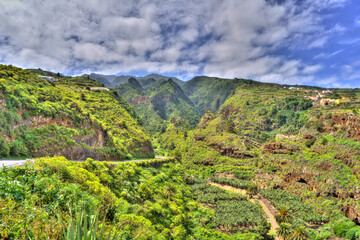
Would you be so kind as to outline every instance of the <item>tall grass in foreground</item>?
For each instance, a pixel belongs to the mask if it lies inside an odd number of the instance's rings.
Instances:
[[[63,240],[112,240],[121,238],[116,233],[112,234],[110,230],[106,237],[105,228],[105,220],[102,221],[102,223],[99,223],[99,213],[93,214],[89,214],[84,207],[80,211],[76,211],[75,216],[71,215],[68,226],[64,229],[63,234]]]

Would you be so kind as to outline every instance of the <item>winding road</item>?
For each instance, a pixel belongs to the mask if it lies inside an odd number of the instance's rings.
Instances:
[[[261,196],[258,200],[260,205],[263,209],[265,213],[268,217],[268,222],[270,222],[271,226],[271,232],[275,233],[276,234],[276,229],[280,227],[276,221],[275,217],[262,199]],[[243,195],[247,194],[246,193],[246,190],[233,187],[228,185],[224,185],[216,183],[209,181],[210,184],[226,190],[242,194]],[[280,240],[280,239],[277,235],[275,238],[275,240]]]
[[[28,161],[32,162],[34,160],[30,159],[7,159],[5,160],[1,159],[0,162],[0,168],[5,167],[3,166],[9,167],[21,165],[23,165]]]
[[[32,162],[33,162],[33,159],[0,159],[0,168],[5,167],[3,166],[10,167],[22,165],[24,165],[27,161]],[[157,157],[149,159],[138,159],[134,160],[118,161],[113,163],[117,163],[134,162],[147,161],[155,159],[165,159],[169,157],[158,156]],[[81,160],[72,160],[75,161],[83,161]]]

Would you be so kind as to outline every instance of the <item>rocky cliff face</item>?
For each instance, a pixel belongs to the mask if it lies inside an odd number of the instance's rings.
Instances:
[[[114,91],[90,91],[91,87],[101,87],[100,83],[84,77],[66,77],[60,75],[58,81],[51,84],[31,72],[10,66],[0,65],[0,69],[5,80],[1,80],[0,89],[0,157],[28,157],[32,156],[36,157],[61,155],[74,160],[82,160],[89,157],[99,160],[127,159],[133,157],[153,157],[154,154],[149,137],[137,120],[137,116],[131,106]]]
[[[321,130],[322,132],[329,133],[333,133],[338,131],[347,133],[347,138],[350,139],[357,140],[355,139],[360,139],[360,117],[355,115],[355,114],[349,112],[347,113],[338,113],[332,114],[330,119],[326,119],[326,117],[322,118],[321,120],[324,124],[324,125]]]
[[[136,106],[141,104],[145,104],[149,103],[149,101],[147,97],[143,96],[139,95],[141,96],[136,96],[135,99],[131,100],[131,99],[128,100],[131,105]]]
[[[335,114],[332,116],[332,120],[335,125],[339,125],[346,128],[344,128],[348,133],[348,138],[351,139],[360,139],[360,118],[351,113],[345,113],[343,114]],[[338,127],[334,126],[333,126],[333,131],[336,131]]]
[[[40,127],[53,125],[60,126],[71,129],[88,129],[89,133],[85,135],[74,135],[73,139],[77,144],[68,146],[64,148],[57,148],[51,143],[44,148],[40,149],[35,149],[30,153],[36,157],[40,157],[44,156],[44,151],[46,151],[46,154],[50,156],[61,155],[59,156],[64,156],[68,159],[77,160],[84,160],[87,158],[92,158],[98,160],[102,160],[111,159],[111,156],[94,150],[93,148],[100,148],[108,146],[107,140],[108,141],[107,133],[101,128],[89,122],[77,127],[73,125],[71,119],[67,118],[55,118],[38,115],[36,116],[30,116],[27,120],[23,119],[18,123],[13,125],[13,129],[25,126],[31,129],[35,129]]]
[[[221,154],[223,156],[231,157],[232,158],[237,159],[254,158],[254,155],[243,150],[235,147],[225,146],[221,144],[212,143],[212,144],[208,145],[211,147]]]
[[[325,189],[321,187],[317,179],[320,175],[320,173],[314,173],[305,169],[302,171],[295,171],[291,172],[284,176],[284,181],[280,188],[291,190],[290,186],[296,183],[300,183],[307,184],[310,190],[314,192],[318,195],[322,195],[335,197],[340,199],[346,202],[347,199],[351,198],[356,201],[360,201],[360,189],[357,187],[355,187],[354,191],[350,193],[349,191],[344,191],[341,186],[334,185],[330,179],[325,178],[323,182],[329,186]],[[360,209],[358,209],[356,205],[344,204],[341,208],[345,216],[353,221],[358,224],[360,224]]]
[[[263,153],[280,154],[290,154],[294,152],[299,150],[300,149],[296,146],[294,146],[287,144],[286,144],[279,142],[274,142],[270,143],[267,143],[263,145],[263,149],[262,151]]]
[[[223,156],[225,156],[237,159],[254,158],[254,157],[253,153],[247,151],[240,147],[238,147],[234,145],[228,145],[224,142],[218,141],[213,141],[213,139],[207,139],[207,138],[203,136],[195,135],[194,140],[195,141],[202,141],[208,146],[212,148]]]

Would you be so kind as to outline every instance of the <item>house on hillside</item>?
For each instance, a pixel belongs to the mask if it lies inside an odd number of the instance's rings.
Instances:
[[[336,99],[335,102],[337,104],[343,103],[347,103],[350,102],[350,98],[346,97],[341,98],[343,99]]]
[[[321,105],[324,106],[329,104],[330,103],[335,103],[336,100],[334,99],[321,99],[320,102]]]
[[[90,91],[102,90],[103,91],[109,91],[109,88],[103,87],[90,87]]]
[[[318,99],[318,97],[316,96],[306,96],[306,98],[308,98],[314,101],[317,101]]]
[[[59,79],[50,76],[36,75],[39,77],[50,82],[57,82],[58,80]]]
[[[323,90],[322,93],[332,93],[332,91],[330,90]]]

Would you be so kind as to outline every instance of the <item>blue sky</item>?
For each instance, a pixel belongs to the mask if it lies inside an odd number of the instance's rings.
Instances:
[[[187,80],[197,75],[204,75],[228,78],[249,78],[260,81],[293,84],[305,84],[332,87],[360,87],[360,4],[354,0],[190,0],[136,0],[132,1],[118,0],[72,0],[68,1],[18,0],[0,0],[0,63],[13,65],[26,68],[40,68],[71,75],[94,72],[106,74],[125,74],[144,75],[150,73],[165,74]]]

